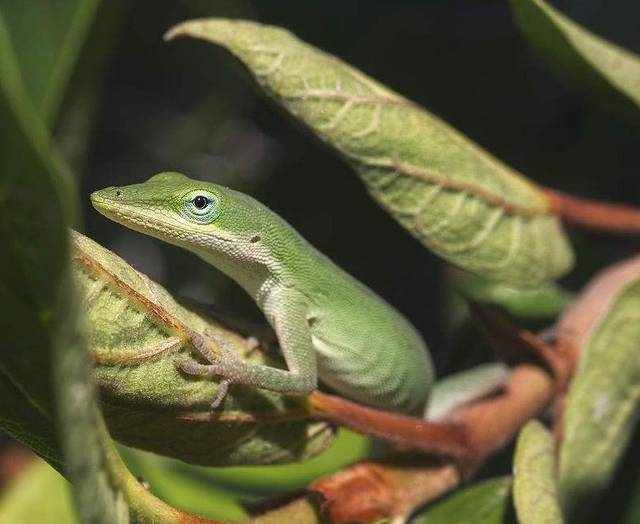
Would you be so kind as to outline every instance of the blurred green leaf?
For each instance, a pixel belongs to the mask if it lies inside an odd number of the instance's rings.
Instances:
[[[332,473],[367,457],[371,451],[371,441],[366,437],[342,428],[328,449],[314,458],[295,464],[283,465],[217,468],[204,468],[173,461],[171,466],[185,475],[201,478],[220,487],[231,491],[244,500],[252,501],[259,497],[278,495],[302,489],[319,477]]]
[[[38,117],[25,92],[3,17],[0,11],[0,121],[8,128],[1,138],[0,178],[0,242],[5,249],[0,260],[0,300],[9,306],[0,321],[3,335],[0,346],[11,350],[0,353],[0,368],[5,390],[21,393],[16,399],[4,398],[0,410],[0,422],[6,430],[45,457],[55,454],[51,463],[58,466],[63,462],[59,451],[48,448],[49,430],[43,435],[22,434],[44,425],[51,426],[55,416],[64,455],[65,472],[73,482],[74,495],[82,522],[118,523],[129,522],[130,510],[132,517],[165,522],[179,522],[185,515],[155,499],[130,475],[115,452],[98,413],[83,338],[83,323],[69,273],[68,228],[75,219],[76,194],[71,173],[53,146],[44,124]],[[39,449],[42,442],[48,443],[46,449]]]
[[[325,423],[309,420],[308,413],[298,399],[246,386],[234,386],[226,397],[223,408],[213,416],[209,406],[216,393],[217,383],[210,379],[204,380],[183,375],[175,365],[191,350],[187,331],[211,332],[229,343],[245,358],[264,361],[261,351],[252,351],[243,338],[218,324],[178,304],[165,289],[135,270],[116,255],[80,234],[73,233],[75,281],[82,294],[89,327],[89,348],[96,366],[96,379],[102,393],[103,410],[112,435],[122,443],[201,465],[261,464],[302,460],[322,451],[333,439],[333,429]]]
[[[30,404],[31,410],[17,414],[22,428],[32,428],[43,420],[52,425],[56,406],[70,411],[79,404],[83,410],[96,409],[91,399],[77,383],[69,365],[63,368],[57,406],[53,402],[54,387],[52,370],[58,371],[56,356],[77,354],[83,363],[86,357],[81,340],[76,305],[68,277],[68,228],[75,215],[75,191],[69,171],[53,147],[44,125],[25,96],[19,71],[12,52],[3,19],[0,15],[0,121],[9,123],[10,132],[3,135],[1,147],[7,154],[0,159],[1,186],[0,191],[0,242],[7,248],[0,262],[0,300],[10,306],[0,322],[4,339],[0,345],[12,349],[1,353],[0,364],[3,374]],[[100,522],[123,522],[116,517],[126,512],[126,506],[119,504],[124,511],[114,511],[116,498],[110,482],[97,483],[103,461],[98,447],[91,444],[96,432],[96,424],[75,424],[84,418],[63,418],[64,435],[81,441],[69,455],[69,442],[63,438],[66,450],[66,470],[72,479],[83,480],[76,485],[82,517],[100,515]],[[43,436],[17,435],[27,445],[36,446]],[[46,457],[50,450],[35,450]],[[14,406],[27,405],[21,398]],[[58,451],[55,464],[62,462]]]
[[[30,97],[36,111],[47,127],[51,128],[55,120],[68,83],[99,4],[101,0],[70,0],[50,2],[43,2],[39,0],[2,1],[0,9],[15,54],[15,58],[21,73],[24,88]]]
[[[510,476],[484,481],[456,492],[415,517],[414,524],[449,524],[453,523],[478,524],[504,524],[510,510],[510,494],[512,482]]]
[[[132,473],[147,484],[151,492],[173,506],[208,518],[226,521],[239,521],[248,519],[248,514],[238,500],[234,493],[220,488],[213,482],[206,478],[187,475],[174,467],[175,461],[157,455],[128,448],[120,447],[121,455]]]
[[[4,20],[0,10],[0,120],[4,128],[0,140],[0,206],[0,242],[3,247],[3,255],[0,259],[0,301],[8,306],[0,319],[0,346],[7,349],[0,354],[0,367],[3,381],[9,380],[12,388],[22,394],[14,403],[9,398],[0,408],[3,427],[9,422],[15,424],[8,431],[28,445],[37,445],[40,437],[49,440],[49,436],[17,435],[14,428],[28,429],[52,424],[50,352],[58,325],[65,311],[62,283],[67,264],[67,232],[65,226],[75,217],[71,175],[53,148],[45,128],[25,96],[19,68],[15,59]],[[43,456],[51,456],[52,449],[35,449]],[[59,452],[55,452],[57,465],[61,462]]]
[[[0,410],[0,430],[15,439],[23,443],[52,465],[59,471],[63,471],[63,462],[54,428],[49,418],[41,415],[17,387],[12,383],[11,379],[0,371],[0,398],[5,400]]]
[[[74,201],[68,197],[71,180],[70,174],[51,144],[39,116],[52,123],[94,10],[95,1],[48,4],[28,0],[24,2],[4,2],[0,7],[0,120],[2,124],[0,170],[0,237],[7,252],[0,263],[0,297],[5,304],[11,304],[0,323],[11,340],[1,345],[8,349],[0,360],[2,388],[11,402],[3,403],[0,427],[29,446],[57,467],[61,467],[61,458],[55,439],[51,421],[49,359],[48,351],[53,333],[60,281],[66,257],[66,232],[62,224],[74,216]]]
[[[312,459],[292,465],[215,468],[209,468],[189,465],[179,461],[128,448],[121,448],[123,458],[133,473],[148,482],[151,491],[172,505],[210,518],[237,521],[248,517],[240,501],[255,503],[265,498],[303,490],[314,480],[364,458],[370,453],[369,439],[342,428],[337,437],[327,451]],[[279,512],[262,517],[278,523]],[[285,511],[288,519],[295,510],[290,508]],[[312,510],[304,504],[302,510]]]
[[[568,336],[567,344],[572,344],[581,354],[579,365],[568,392],[564,417],[564,437],[559,454],[559,485],[564,508],[570,514],[588,515],[591,505],[608,486],[616,469],[620,457],[628,443],[639,414],[640,388],[640,360],[636,357],[640,346],[640,258],[636,257],[611,267],[598,275],[560,321],[558,331],[559,337]]]
[[[447,124],[338,59],[302,42],[286,30],[252,22],[220,19],[202,19],[179,24],[167,33],[167,39],[183,36],[198,38],[223,46],[240,59],[254,75],[261,87],[322,139],[341,153],[360,175],[374,198],[427,247],[452,263],[473,272],[517,285],[530,286],[563,275],[574,262],[571,249],[557,218],[552,215],[547,197],[527,180],[485,152]]]
[[[560,507],[555,475],[555,449],[553,435],[539,422],[534,420],[530,422],[521,430],[517,441],[513,467],[514,476],[513,483],[513,497],[519,524],[556,524],[564,522]]]
[[[55,140],[59,149],[77,176],[81,176],[85,169],[91,142],[95,137],[96,118],[102,98],[104,79],[109,70],[109,62],[113,55],[114,49],[119,43],[119,31],[122,25],[124,0],[110,0],[106,2],[96,2],[96,0],[87,0],[84,6],[76,8],[76,18],[84,17],[81,23],[88,24],[86,17],[88,11],[93,11],[93,21],[83,35],[76,30],[73,34],[76,45],[80,36],[87,37],[77,59],[73,74],[64,78],[57,74],[58,79],[67,83],[62,104],[58,104],[58,114],[55,118]],[[98,8],[92,9],[90,5],[99,3]],[[76,22],[74,28],[79,29]],[[72,39],[70,33],[67,40]]]
[[[592,96],[605,106],[626,117],[630,117],[638,123],[640,113],[640,57],[592,33],[570,19],[552,6],[542,0],[510,0],[516,20],[524,34],[534,47],[551,65],[559,76],[588,95]]]
[[[23,471],[0,497],[0,524],[74,524],[78,522],[73,509],[69,483],[44,461],[34,461]]]
[[[555,318],[571,301],[572,295],[554,283],[547,283],[534,288],[517,288],[498,282],[492,281],[474,274],[453,269],[450,273],[450,281],[456,291],[466,299],[501,307],[512,316],[527,320],[541,320]]]

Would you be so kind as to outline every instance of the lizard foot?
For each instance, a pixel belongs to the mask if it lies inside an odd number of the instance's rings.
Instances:
[[[204,336],[194,331],[189,331],[190,341],[197,352],[209,364],[202,364],[194,359],[188,358],[179,363],[179,368],[185,373],[193,376],[204,377],[221,377],[215,397],[211,405],[212,410],[217,409],[224,401],[230,384],[234,382],[233,378],[237,375],[239,366],[242,362],[234,348],[228,341],[212,332],[208,331]],[[212,343],[216,346],[216,350],[212,349]]]
[[[187,358],[178,362],[177,366],[180,371],[190,376],[208,378],[220,375],[219,370],[216,365],[208,365],[202,364],[191,358]],[[218,384],[215,396],[210,406],[211,410],[214,411],[220,407],[225,399],[232,381],[224,377]]]

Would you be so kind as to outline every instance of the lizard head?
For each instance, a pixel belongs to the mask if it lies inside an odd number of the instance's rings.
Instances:
[[[191,179],[179,173],[167,172],[155,175],[144,183],[118,187],[110,187],[94,192],[91,196],[91,201],[95,209],[108,218],[129,228],[190,250],[202,256],[221,252],[227,255],[241,257],[251,250],[255,253],[264,237],[269,234],[264,214],[271,213],[268,209],[251,197],[217,184]]]

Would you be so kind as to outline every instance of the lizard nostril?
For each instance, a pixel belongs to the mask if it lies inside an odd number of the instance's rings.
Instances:
[[[122,195],[122,191],[119,189],[117,189],[115,193],[116,197],[120,197]]]

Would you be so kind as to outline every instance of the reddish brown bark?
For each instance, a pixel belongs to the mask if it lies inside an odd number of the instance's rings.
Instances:
[[[605,202],[577,197],[547,188],[543,188],[543,191],[549,199],[552,211],[567,221],[591,229],[618,233],[635,234],[640,233],[640,209],[630,206]]]

